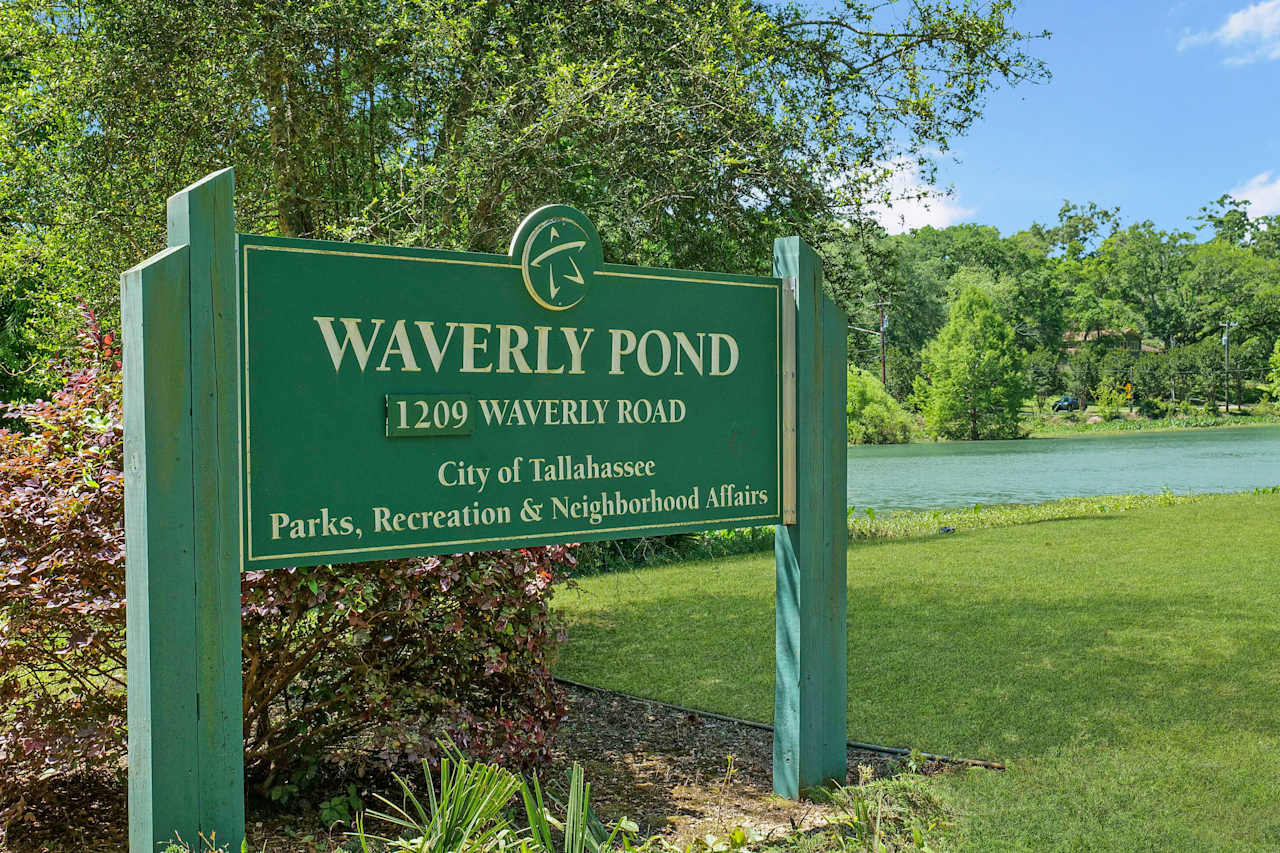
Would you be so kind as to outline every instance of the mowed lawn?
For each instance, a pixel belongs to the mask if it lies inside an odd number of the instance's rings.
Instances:
[[[953,846],[966,850],[1280,850],[1280,495],[1237,495],[1127,512],[905,540],[857,543],[849,551],[849,735],[852,739],[1009,762],[1008,772],[961,771],[933,782],[959,814]],[[774,581],[772,553],[589,578],[557,600],[569,623],[569,638],[555,670],[562,677],[765,722],[772,718]]]

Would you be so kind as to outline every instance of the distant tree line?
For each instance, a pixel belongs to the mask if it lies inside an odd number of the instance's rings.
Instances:
[[[1035,224],[1007,238],[990,226],[964,225],[891,236],[866,223],[850,228],[825,246],[830,279],[850,312],[849,363],[880,375],[879,311],[886,310],[885,385],[895,399],[919,410],[934,433],[957,437],[993,437],[1017,432],[1008,417],[978,417],[979,410],[1016,409],[1028,398],[1042,406],[1063,392],[1075,395],[1082,405],[1116,406],[1115,392],[1123,387],[1123,400],[1154,414],[1177,402],[1252,399],[1264,390],[1280,334],[1280,216],[1249,216],[1248,202],[1225,196],[1203,207],[1191,221],[1196,231],[1165,231],[1146,221],[1123,225],[1117,208],[1065,203],[1054,225]],[[1229,333],[1230,368],[1222,336]]]

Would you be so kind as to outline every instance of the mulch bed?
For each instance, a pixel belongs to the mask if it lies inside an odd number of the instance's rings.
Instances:
[[[557,737],[552,765],[543,772],[548,789],[561,789],[573,762],[583,765],[595,813],[608,824],[624,816],[636,822],[644,835],[662,834],[681,842],[709,834],[719,836],[736,827],[750,827],[774,838],[819,824],[828,816],[828,808],[814,803],[785,801],[772,794],[772,732],[758,727],[702,716],[653,702],[585,688],[569,687],[570,712]],[[15,853],[94,853],[127,849],[123,791],[98,779],[68,780],[58,791],[56,810],[35,813],[36,823],[12,827],[6,850]],[[334,850],[346,840],[342,831],[322,826],[314,813],[288,817],[249,814],[248,821],[249,848],[256,852],[291,853]],[[849,779],[894,772],[895,763],[882,754],[848,750]]]
[[[609,822],[625,816],[636,822],[644,835],[661,834],[683,841],[708,834],[719,835],[737,826],[754,828],[768,837],[810,827],[828,817],[829,808],[809,802],[790,802],[772,793],[772,731],[758,727],[687,712],[662,704],[603,691],[570,686],[570,713],[556,741],[554,761],[565,769],[574,761],[581,763],[591,787],[591,801],[602,820]],[[869,774],[875,778],[895,771],[896,763],[886,755],[850,749],[847,754],[848,779],[855,781]]]

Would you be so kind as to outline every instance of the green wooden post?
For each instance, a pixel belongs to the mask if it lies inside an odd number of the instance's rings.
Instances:
[[[240,553],[238,523],[238,344],[232,171],[227,168],[171,196],[168,203],[169,249],[125,274],[122,289],[122,323],[125,333],[126,484],[130,761],[130,846],[134,853],[153,851],[177,832],[195,849],[201,836],[238,851],[244,832],[242,705],[240,665]]]
[[[773,777],[775,794],[796,800],[806,788],[846,780],[846,700],[847,696],[846,565],[846,318],[823,291],[821,259],[803,240],[793,237],[774,241],[774,274],[785,279],[783,298],[794,300],[794,335],[784,327],[783,346],[794,351],[794,488],[784,487],[783,525],[776,527],[775,552],[777,567],[776,649]],[[784,437],[784,467],[787,463],[789,437]]]
[[[182,428],[191,407],[188,371],[189,251],[183,246],[163,252],[123,275],[121,303],[124,355],[127,572],[127,645],[130,843],[133,851],[152,850],[176,833],[193,844],[197,836],[196,689],[190,672],[195,656],[194,554],[190,432]]]

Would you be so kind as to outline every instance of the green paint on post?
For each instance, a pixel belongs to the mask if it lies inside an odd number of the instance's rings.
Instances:
[[[239,463],[236,376],[238,372],[232,171],[220,171],[174,195],[168,202],[169,249],[124,275],[121,320],[125,332],[126,486],[130,756],[131,850],[148,851],[180,834],[195,849],[201,835],[233,850],[240,848],[244,822],[242,710],[240,631]]]
[[[796,279],[796,490],[795,523],[777,527],[775,541],[777,571],[775,727],[773,773],[775,794],[794,800],[807,788],[845,779],[847,666],[846,627],[846,475],[844,414],[846,402],[845,317],[823,291],[821,259],[802,241],[794,236],[774,242],[774,275]]]
[[[191,264],[190,333],[190,372],[192,388],[191,428],[193,445],[201,451],[194,457],[193,478],[195,512],[197,677],[200,832],[207,838],[216,833],[218,843],[236,851],[242,842],[244,820],[240,578],[242,567],[239,539],[239,448],[237,372],[238,368],[237,301],[234,217],[234,179],[232,169],[224,169],[180,191],[168,200],[169,245],[189,244]]]
[[[121,305],[123,332],[127,564],[127,686],[130,783],[128,797],[131,850],[152,851],[177,832],[185,839],[194,839],[198,830],[196,746],[195,631],[192,461],[193,455],[188,421],[190,390],[185,356],[189,348],[189,252],[185,246],[167,250],[123,275]]]

